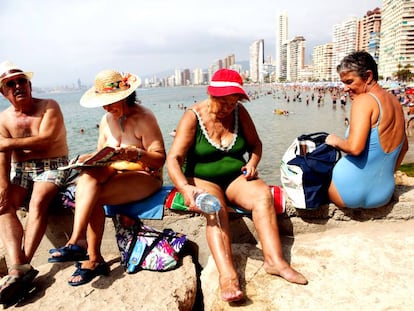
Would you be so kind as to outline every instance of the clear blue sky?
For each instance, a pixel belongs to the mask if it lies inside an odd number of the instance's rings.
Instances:
[[[323,44],[332,41],[332,26],[352,16],[361,17],[369,10],[382,6],[382,0],[357,0],[339,1],[317,0],[290,0],[286,1],[266,0],[174,0],[132,0],[128,1],[100,0],[39,0],[35,1],[19,0],[2,0],[0,15],[0,61],[11,60],[23,69],[35,72],[33,82],[35,86],[49,86],[75,83],[79,77],[86,84],[91,84],[96,73],[103,69],[116,69],[122,71],[130,71],[141,76],[147,76],[155,73],[178,68],[183,69],[206,68],[214,61],[234,53],[237,61],[248,60],[249,45],[257,39],[265,39],[265,56],[275,55],[275,43],[276,19],[279,13],[286,9],[289,16],[289,38],[299,35],[304,36],[307,41],[306,47],[309,53],[315,45]]]

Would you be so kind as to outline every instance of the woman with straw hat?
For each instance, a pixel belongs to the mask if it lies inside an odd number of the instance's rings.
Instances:
[[[103,70],[96,76],[94,86],[83,95],[80,101],[81,105],[88,108],[97,107],[103,107],[107,113],[102,117],[99,127],[98,150],[106,146],[114,147],[116,151],[111,160],[121,160],[122,167],[113,166],[103,166],[88,168],[82,168],[77,184],[75,199],[76,203],[73,232],[65,247],[51,250],[52,256],[48,262],[61,262],[77,260],[86,260],[77,265],[77,269],[68,282],[73,286],[81,285],[89,282],[97,275],[109,275],[109,267],[101,254],[100,247],[104,229],[105,217],[103,205],[107,204],[114,205],[122,204],[143,199],[156,192],[162,185],[162,168],[164,164],[166,155],[161,131],[155,117],[151,111],[137,103],[135,90],[140,84],[140,79],[135,74],[125,74],[111,70]],[[83,162],[90,155],[82,155],[77,162]],[[87,243],[83,240],[87,232]]]

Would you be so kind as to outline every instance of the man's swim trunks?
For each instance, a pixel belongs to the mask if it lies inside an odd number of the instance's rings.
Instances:
[[[59,157],[55,158],[40,160],[32,160],[21,162],[11,162],[11,169],[10,178],[12,183],[27,189],[31,188],[34,182],[42,181],[43,182],[50,182],[54,184],[60,188],[64,186],[67,175],[67,171],[57,169],[58,167],[68,165],[68,157]]]

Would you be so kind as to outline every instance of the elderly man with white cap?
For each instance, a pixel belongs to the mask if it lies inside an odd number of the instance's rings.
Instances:
[[[32,97],[31,80],[33,73],[24,71],[9,61],[0,63],[0,91],[11,105],[0,113],[0,237],[4,245],[11,263],[8,274],[0,281],[0,303],[6,304],[11,301],[19,298],[38,273],[30,264],[44,234],[47,226],[47,209],[65,181],[66,173],[56,169],[60,166],[66,165],[68,161],[68,149],[63,115],[57,102],[51,99],[40,99]],[[17,216],[16,211],[24,205],[26,199],[31,193],[28,217],[25,230]]]

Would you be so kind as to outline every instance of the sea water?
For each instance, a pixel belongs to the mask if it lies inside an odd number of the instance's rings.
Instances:
[[[271,85],[263,86],[246,86],[246,91],[257,92],[258,96],[245,104],[245,106],[251,115],[263,144],[263,155],[258,167],[259,176],[269,184],[280,185],[280,161],[285,151],[296,137],[302,134],[320,131],[337,134],[342,137],[345,131],[344,119],[349,116],[350,107],[349,103],[344,107],[339,104],[333,105],[330,96],[326,94],[324,102],[318,105],[316,99],[307,106],[305,98],[311,92],[302,92],[302,101],[287,102],[281,90],[274,90]],[[69,154],[71,158],[79,154],[92,152],[96,150],[100,119],[106,112],[101,108],[84,108],[79,105],[79,101],[84,91],[64,93],[33,94],[34,96],[44,98],[53,98],[58,102],[64,115],[69,147]],[[174,138],[169,134],[176,127],[185,110],[196,101],[204,100],[207,96],[205,85],[195,87],[178,87],[138,89],[137,96],[141,103],[153,111],[161,128],[167,152]],[[4,98],[0,96],[0,111],[11,105]],[[288,116],[280,115],[273,113],[276,108],[290,111]],[[165,169],[164,172],[164,180],[166,185],[171,184]],[[294,94],[293,90],[286,90],[287,95],[292,99]]]

